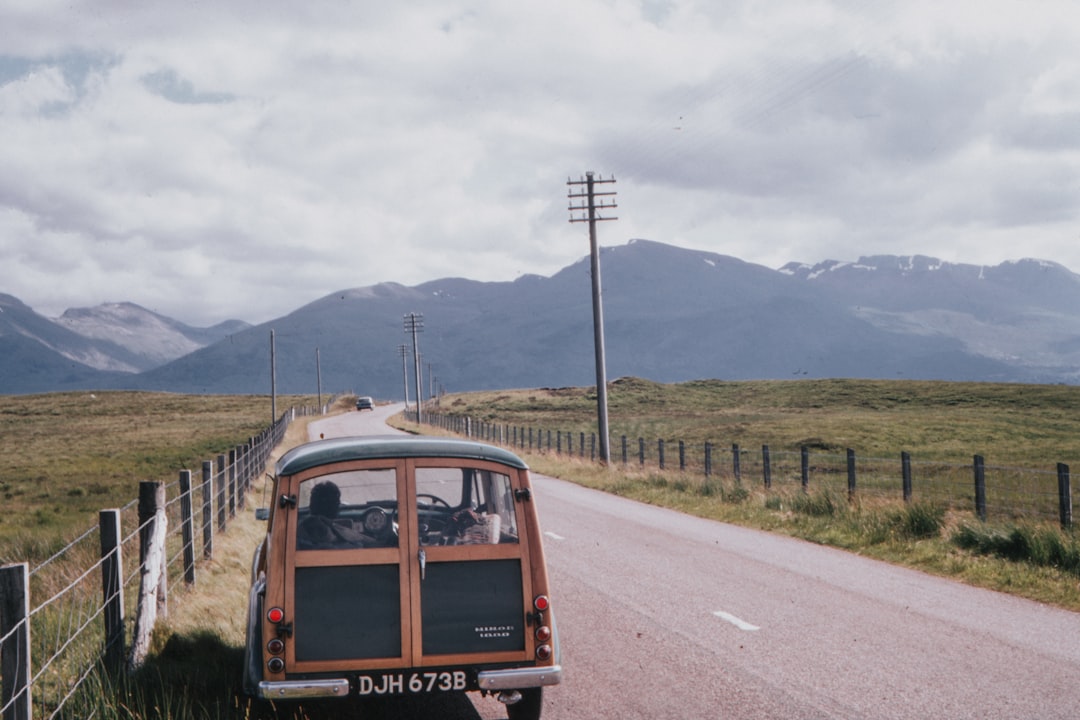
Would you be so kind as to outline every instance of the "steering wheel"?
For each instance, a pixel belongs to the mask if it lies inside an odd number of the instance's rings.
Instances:
[[[448,509],[452,508],[447,501],[435,495],[427,493],[417,493],[417,499],[422,498],[430,498],[433,502],[433,504],[440,504],[444,506]]]

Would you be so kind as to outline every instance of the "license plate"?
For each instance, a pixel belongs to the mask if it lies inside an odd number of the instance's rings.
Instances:
[[[466,671],[456,671],[399,673],[389,673],[378,675],[362,675],[358,677],[358,694],[362,696],[373,696],[415,693],[424,693],[454,691],[465,691],[467,684]]]

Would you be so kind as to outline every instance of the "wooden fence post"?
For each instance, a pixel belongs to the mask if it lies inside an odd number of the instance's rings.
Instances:
[[[741,458],[739,445],[736,443],[732,443],[732,454],[733,458],[732,463],[733,473],[736,486],[741,485]]]
[[[1059,495],[1060,522],[1062,529],[1069,530],[1072,526],[1072,503],[1069,465],[1062,463],[1058,463],[1057,467]]]
[[[639,437],[639,465],[643,467],[645,463],[645,442],[644,438]]]
[[[195,582],[195,566],[193,540],[193,525],[191,491],[191,470],[180,470],[179,477],[182,545],[185,583],[192,586]]]
[[[103,658],[106,668],[111,672],[118,671],[123,665],[125,654],[125,610],[124,597],[121,522],[119,508],[99,511],[99,528],[101,559],[103,603],[103,616],[105,632],[105,644]]]
[[[0,678],[2,685],[0,700],[4,709],[3,720],[32,720],[32,708],[29,610],[30,610],[28,565],[24,562],[0,567],[0,643]]]
[[[245,507],[245,500],[249,485],[248,478],[249,474],[248,463],[248,459],[245,450],[245,446],[241,445],[237,447],[238,480],[237,483],[237,508],[241,513]]]
[[[625,466],[628,462],[628,444],[626,435],[621,435],[621,450],[622,464]]]
[[[712,471],[712,445],[710,442],[706,442],[704,448],[704,469],[706,481],[706,485],[707,487]]]
[[[227,525],[227,517],[228,503],[226,495],[227,488],[226,457],[223,453],[217,456],[216,478],[217,492],[216,491],[218,514],[217,522],[219,532],[224,532]]]
[[[213,461],[203,461],[202,468],[202,482],[201,487],[202,509],[203,549],[204,558],[209,559],[213,557],[212,487],[213,469]]]
[[[256,441],[254,437],[249,439],[249,441],[246,453],[247,460],[246,464],[247,470],[246,490],[250,490],[255,479],[262,474],[262,469],[258,463],[259,458],[256,447]]]
[[[151,638],[159,611],[167,608],[167,572],[165,552],[165,541],[167,530],[167,520],[165,510],[165,485],[159,482],[145,481],[140,483],[138,506],[140,547],[140,587],[132,646],[128,661],[129,670],[137,669],[142,665],[149,651]]]
[[[975,507],[976,513],[980,520],[984,521],[987,519],[986,496],[985,473],[984,458],[980,455],[974,455],[975,502]]]
[[[685,444],[683,440],[679,440],[678,444],[679,460],[679,467],[680,471],[685,471],[686,467]]]
[[[663,439],[659,439],[657,444],[658,452],[658,466],[660,470],[665,470],[665,444]]]
[[[854,501],[856,493],[856,458],[854,449],[847,448],[846,452],[847,456],[848,502]]]
[[[235,449],[228,450],[228,479],[227,483],[228,503],[228,517],[231,519],[236,517],[237,473],[237,454]]]
[[[801,485],[804,493],[808,492],[809,478],[809,448],[805,446],[800,447],[801,463]]]
[[[912,500],[912,481],[911,460],[910,453],[904,450],[901,454],[902,470],[903,498],[905,503],[910,504]]]
[[[229,510],[228,515],[230,519],[235,518],[236,514],[236,509],[238,504],[237,497],[239,487],[237,471],[238,469],[238,458],[236,449],[231,449],[228,454],[228,458],[229,467],[228,476]]]
[[[767,444],[762,446],[763,476],[764,487],[767,490],[771,489],[771,466],[769,446]]]

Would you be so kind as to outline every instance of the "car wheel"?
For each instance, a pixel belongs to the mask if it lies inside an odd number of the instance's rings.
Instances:
[[[539,720],[542,708],[542,687],[538,687],[519,690],[522,699],[512,705],[506,705],[508,720]]]

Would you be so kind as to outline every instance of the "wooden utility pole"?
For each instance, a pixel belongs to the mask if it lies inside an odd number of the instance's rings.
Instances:
[[[321,370],[320,349],[316,347],[315,355],[316,361],[317,390],[318,394],[318,407],[322,413],[321,386]]]
[[[407,344],[401,344],[398,348],[402,360],[404,395],[404,399],[406,410],[408,409],[409,401],[409,390],[407,366],[408,348]]]
[[[275,332],[271,328],[270,335],[270,357],[271,389],[271,402],[272,412],[271,425],[277,422],[276,401],[277,397],[276,380],[276,355]]]
[[[423,315],[419,313],[410,313],[404,316],[404,326],[405,332],[411,332],[413,348],[413,356],[415,376],[416,400],[416,422],[420,423],[422,419],[422,390],[423,386],[421,372],[421,362],[417,334],[423,330]]]
[[[600,459],[606,465],[610,464],[609,438],[603,318],[599,254],[596,231],[596,222],[606,220],[616,220],[618,217],[602,217],[599,212],[618,207],[612,198],[596,201],[598,197],[614,197],[616,192],[597,192],[594,187],[599,184],[615,184],[615,178],[604,179],[594,176],[594,172],[587,172],[584,179],[567,180],[570,217],[570,222],[589,222],[594,334],[598,415],[598,434],[600,438]]]

